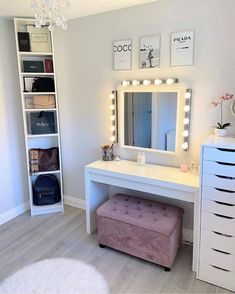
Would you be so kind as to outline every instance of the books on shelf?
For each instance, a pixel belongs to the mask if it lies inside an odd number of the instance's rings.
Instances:
[[[51,37],[50,32],[47,27],[39,28],[35,28],[35,26],[29,25],[26,27],[30,37],[30,44],[31,52],[52,52],[51,39]]]

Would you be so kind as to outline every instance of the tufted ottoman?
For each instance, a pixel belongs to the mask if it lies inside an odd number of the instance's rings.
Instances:
[[[97,211],[98,241],[101,247],[107,246],[164,266],[166,270],[170,270],[182,241],[182,225],[183,209],[178,207],[149,200],[134,197],[122,194],[117,194],[100,206]]]

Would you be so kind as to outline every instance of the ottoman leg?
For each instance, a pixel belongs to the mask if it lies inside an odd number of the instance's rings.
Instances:
[[[164,268],[165,272],[170,272],[171,270],[171,268],[165,267]]]
[[[105,248],[106,246],[102,244],[99,243],[99,247],[101,248]]]

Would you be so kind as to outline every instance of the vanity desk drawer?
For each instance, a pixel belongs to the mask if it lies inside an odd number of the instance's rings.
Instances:
[[[218,175],[222,176],[235,177],[235,163],[228,163],[220,161],[214,161],[204,160],[203,165],[203,173],[210,174]],[[234,155],[235,157],[235,152]]]
[[[202,229],[201,232],[201,245],[209,247],[218,249],[219,250],[231,253],[235,255],[235,236],[231,235],[224,234],[215,230],[213,231],[208,230],[206,229]]]
[[[225,202],[214,200],[209,200],[203,199],[202,202],[202,211],[218,214],[229,217],[235,218],[235,204],[230,204]]]
[[[235,164],[235,148],[229,149],[231,148],[205,147],[203,149],[203,160],[217,161],[231,164]]]
[[[228,235],[232,235],[233,237],[235,230],[235,218],[226,216],[219,214],[206,212],[202,211],[201,218],[201,229],[207,229],[207,230],[219,232]]]
[[[231,253],[211,247],[204,246],[202,245],[200,249],[200,254],[201,260],[206,263],[225,270],[230,271],[235,273],[235,255],[234,255]]]
[[[205,185],[211,187],[222,189],[226,190],[235,191],[235,177],[214,175],[212,174],[203,174],[203,185]]]
[[[235,205],[235,191],[228,190],[224,189],[216,188],[207,186],[203,186],[202,189],[202,199],[206,199],[210,200],[219,201]]]
[[[210,283],[223,287],[232,291],[235,291],[235,273],[221,268],[219,268],[210,264],[204,263],[205,262],[200,262],[199,269],[199,278]]]

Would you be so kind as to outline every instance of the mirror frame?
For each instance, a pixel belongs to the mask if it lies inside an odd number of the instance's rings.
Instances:
[[[179,135],[183,132],[183,127],[182,123],[184,116],[184,110],[183,112],[184,104],[184,100],[185,88],[184,88],[178,84],[170,85],[163,85],[159,86],[153,85],[143,86],[145,85],[135,86],[121,87],[118,92],[119,92],[119,107],[118,111],[119,117],[118,116],[119,126],[119,140],[120,148],[123,148],[131,150],[139,151],[143,151],[163,154],[170,155],[175,155],[179,153],[180,142],[179,138],[182,138],[183,143],[183,136]],[[177,97],[176,128],[176,134],[175,147],[175,151],[168,151],[157,149],[146,148],[133,146],[125,145],[124,138],[124,106],[125,92],[153,92],[157,93],[157,92],[161,93],[168,92],[177,92]]]

